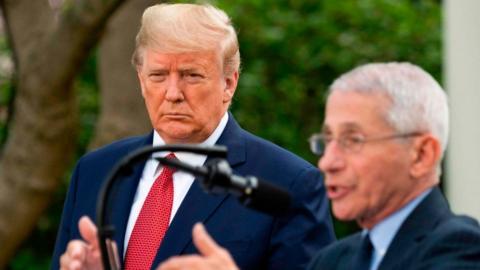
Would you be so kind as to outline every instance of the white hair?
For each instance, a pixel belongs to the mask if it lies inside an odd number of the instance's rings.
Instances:
[[[395,62],[389,63],[373,63],[360,66],[344,74],[334,81],[330,88],[330,93],[336,91],[350,91],[373,94],[383,94],[391,101],[391,105],[385,117],[387,122],[399,133],[422,132],[429,132],[440,141],[442,149],[442,156],[446,149],[448,141],[449,125],[449,111],[447,97],[444,91],[431,75],[418,66],[405,62],[401,63]]]

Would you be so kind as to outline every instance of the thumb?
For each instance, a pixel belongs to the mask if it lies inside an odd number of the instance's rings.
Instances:
[[[89,217],[85,216],[84,216],[80,218],[79,223],[79,230],[82,237],[88,244],[94,246],[94,247],[98,246],[97,231],[97,229],[95,225]]]
[[[193,229],[193,241],[195,245],[201,254],[205,256],[209,256],[214,254],[217,253],[222,250],[222,246],[221,248],[212,238],[207,232],[204,226],[200,223],[196,223]]]

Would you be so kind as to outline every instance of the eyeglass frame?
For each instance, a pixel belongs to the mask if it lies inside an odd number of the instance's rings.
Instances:
[[[348,135],[341,135],[340,138],[332,138],[327,142],[324,137],[330,136],[323,133],[315,133],[310,136],[308,140],[309,144],[310,151],[314,154],[318,156],[323,156],[328,144],[335,140],[339,145],[344,152],[351,153],[356,153],[360,152],[364,144],[371,142],[375,142],[396,139],[407,138],[417,136],[424,134],[424,132],[410,132],[406,133],[399,133],[376,137],[367,137],[362,135],[363,138],[358,138],[357,137],[358,141],[354,141],[346,142],[347,139],[353,139],[348,137]],[[352,147],[355,143],[357,146]],[[358,149],[352,149],[356,147]],[[350,146],[347,145],[350,143]]]

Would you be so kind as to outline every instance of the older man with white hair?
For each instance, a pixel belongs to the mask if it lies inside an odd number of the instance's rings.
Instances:
[[[408,63],[378,63],[361,66],[343,75],[334,82],[330,89],[322,132],[310,138],[313,150],[322,155],[317,166],[324,172],[328,196],[331,200],[333,213],[339,220],[355,220],[364,230],[324,249],[311,264],[312,269],[480,269],[480,230],[476,221],[471,218],[453,215],[438,186],[440,180],[441,162],[448,142],[448,107],[446,94],[431,76],[419,67]]]
[[[446,95],[437,82],[422,69],[409,63],[375,63],[361,66],[343,75],[332,84],[326,106],[326,112],[322,131],[310,138],[311,150],[321,156],[318,165],[325,175],[327,194],[331,201],[333,213],[338,219],[348,221],[355,220],[364,230],[322,249],[309,266],[309,270],[350,270],[463,269],[480,269],[480,230],[477,221],[465,216],[457,216],[453,214],[439,188],[441,161],[447,145],[448,135],[448,107]],[[212,240],[200,224],[193,231],[194,241],[204,256],[176,257],[162,264],[159,270],[191,269],[235,269],[235,265],[226,252]]]

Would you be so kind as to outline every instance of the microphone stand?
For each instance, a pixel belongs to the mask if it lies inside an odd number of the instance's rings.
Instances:
[[[153,146],[148,146],[141,148],[125,157],[116,165],[107,178],[100,191],[97,202],[97,208],[96,223],[98,230],[98,236],[102,262],[103,266],[105,270],[120,270],[120,262],[117,250],[113,238],[115,229],[113,225],[105,224],[105,214],[108,203],[110,192],[116,179],[121,176],[131,172],[131,165],[149,158],[153,152],[187,152],[206,155],[225,159],[227,154],[227,148],[223,146],[213,146],[209,147],[198,145],[175,145]],[[197,176],[206,177],[206,179],[223,178],[214,172],[219,170],[210,170],[206,168],[192,166],[181,162],[177,160],[155,157],[162,165],[173,167],[193,174]]]
[[[243,177],[234,175],[230,166],[226,160],[227,148],[223,146],[219,146],[207,147],[199,145],[166,145],[153,147],[149,146],[140,149],[127,156],[116,165],[103,185],[100,191],[97,203],[97,219],[98,235],[103,267],[107,270],[113,269],[115,270],[120,269],[120,261],[115,241],[113,240],[114,230],[113,226],[105,223],[106,208],[108,204],[110,192],[116,179],[121,176],[132,172],[132,164],[150,158],[152,153],[161,151],[166,152],[187,152],[206,155],[213,158],[206,163],[205,166],[193,166],[175,159],[168,159],[164,157],[152,157],[165,166],[172,167],[189,173],[199,177],[201,186],[207,193],[220,194],[228,193],[233,195],[245,206],[270,215],[279,215],[289,207],[291,199],[290,193],[282,188],[252,176]]]

